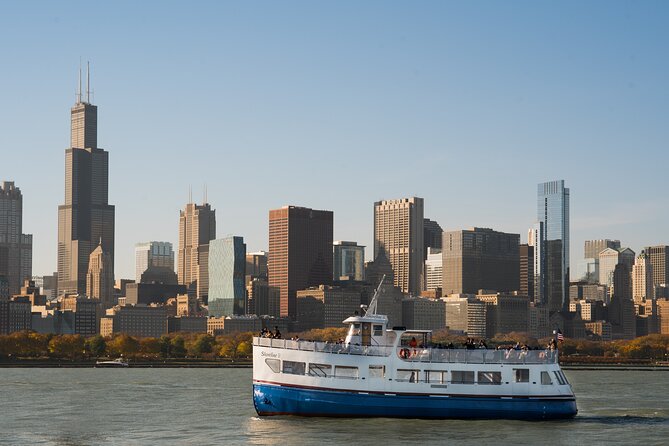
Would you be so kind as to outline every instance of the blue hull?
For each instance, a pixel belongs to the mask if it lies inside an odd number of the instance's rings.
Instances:
[[[419,395],[362,394],[353,392],[286,387],[260,384],[253,384],[254,407],[259,415],[290,415],[340,417],[384,417],[405,418],[508,419],[539,420],[573,418],[577,412],[575,399],[542,399],[479,397],[446,397]]]

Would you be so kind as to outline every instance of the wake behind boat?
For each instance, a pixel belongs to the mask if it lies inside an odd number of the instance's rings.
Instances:
[[[387,316],[376,314],[379,286],[364,316],[353,316],[344,321],[350,328],[343,344],[253,337],[253,402],[258,415],[287,415],[355,417],[452,418],[555,419],[575,417],[577,410],[574,393],[559,365],[557,350],[543,350],[441,349],[431,345],[431,331],[399,328],[387,329]]]

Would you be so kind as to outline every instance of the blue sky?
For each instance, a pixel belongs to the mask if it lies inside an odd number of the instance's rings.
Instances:
[[[64,196],[64,151],[69,142],[69,109],[74,102],[79,60],[91,60],[94,101],[99,107],[99,145],[110,152],[110,203],[116,205],[116,277],[133,277],[135,242],[150,240],[178,241],[178,213],[188,199],[189,185],[197,202],[206,183],[209,201],[217,211],[218,236],[243,235],[249,251],[267,248],[267,211],[288,203],[335,211],[335,238],[372,245],[373,201],[415,195],[425,198],[425,216],[438,221],[445,230],[479,226],[525,235],[536,215],[536,183],[563,178],[571,190],[571,266],[582,256],[584,239],[617,238],[637,251],[644,245],[669,243],[668,149],[669,133],[669,2],[579,2],[489,1],[435,2],[3,2],[0,15],[0,37],[3,42],[1,80],[0,180],[14,180],[24,193],[24,232],[34,233],[34,272],[41,275],[56,270],[57,208]]]

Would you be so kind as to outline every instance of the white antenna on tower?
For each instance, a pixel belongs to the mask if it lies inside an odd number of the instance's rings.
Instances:
[[[189,204],[192,203],[192,185],[189,185]]]
[[[90,63],[91,62],[87,61],[87,76],[86,95],[86,102],[90,104]]]
[[[82,74],[81,63],[81,59],[80,57],[79,71],[78,84],[78,88],[76,96],[76,103],[79,104],[81,103],[82,87]]]
[[[208,184],[204,183],[204,203],[202,204],[206,204],[207,202],[207,191],[208,193],[207,189],[207,185]]]

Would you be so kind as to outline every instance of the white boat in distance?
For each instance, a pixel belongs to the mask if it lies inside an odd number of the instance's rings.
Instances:
[[[541,350],[443,349],[431,345],[431,331],[399,328],[387,329],[387,316],[376,314],[380,284],[364,316],[349,317],[342,323],[350,325],[344,344],[258,337],[253,337],[253,400],[256,411],[260,416],[285,415],[348,417],[451,418],[496,418],[529,420],[571,418],[577,414],[575,395],[559,365],[557,350]]]
[[[109,368],[128,367],[129,365],[127,361],[122,358],[117,358],[113,360],[101,361],[96,361],[95,367],[98,368]]]

